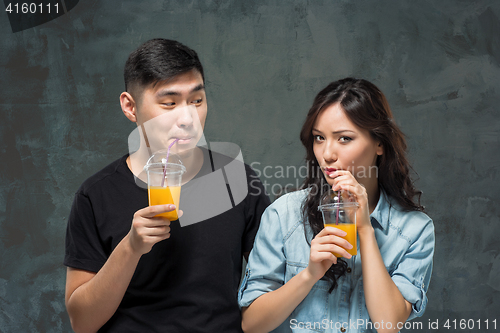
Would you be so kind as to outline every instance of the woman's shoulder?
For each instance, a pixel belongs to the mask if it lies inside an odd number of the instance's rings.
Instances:
[[[308,190],[300,190],[288,193],[281,196],[268,206],[264,215],[267,218],[263,218],[261,224],[267,222],[264,220],[271,220],[268,222],[274,224],[278,220],[282,228],[285,232],[298,223],[301,223],[302,219],[302,205],[307,196]]]
[[[423,233],[434,233],[434,224],[432,219],[425,213],[421,211],[415,210],[406,210],[401,206],[394,200],[389,199],[390,201],[390,206],[389,223],[394,227],[400,230],[400,232],[414,239],[414,238]]]
[[[269,207],[279,211],[288,210],[292,208],[297,208],[300,210],[303,203],[307,196],[308,190],[304,188],[303,190],[299,190],[287,193],[277,198]]]

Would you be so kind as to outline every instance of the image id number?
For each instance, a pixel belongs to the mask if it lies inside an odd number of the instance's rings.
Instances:
[[[46,4],[38,3],[40,4],[34,3],[9,3],[6,8],[6,12],[10,13],[21,14],[29,14],[27,13],[33,14],[40,13],[38,14],[49,13],[47,14],[54,13],[59,13],[59,3],[52,4],[50,3]]]
[[[485,329],[487,330],[492,329],[496,330],[497,326],[496,319],[491,321],[487,320],[482,321],[478,319],[479,320],[468,319],[470,320],[463,319],[459,320],[455,319],[453,320],[447,319],[443,326],[443,327],[447,329],[453,329],[455,330],[460,329],[462,330],[467,329],[471,330],[476,329],[480,330]]]

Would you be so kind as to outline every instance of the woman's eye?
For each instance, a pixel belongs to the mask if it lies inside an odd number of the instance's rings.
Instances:
[[[339,138],[339,141],[342,142],[348,142],[352,140],[352,138],[345,136],[343,136]]]
[[[322,141],[323,139],[323,137],[319,135],[314,135],[313,137],[314,141]]]

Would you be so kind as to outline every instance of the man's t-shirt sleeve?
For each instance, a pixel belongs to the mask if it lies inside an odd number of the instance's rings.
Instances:
[[[260,180],[253,170],[247,165],[245,165],[248,183],[248,193],[246,211],[246,225],[242,245],[242,253],[250,252],[253,246],[255,236],[259,228],[261,217],[263,213],[270,203],[270,200]]]
[[[66,249],[64,261],[64,265],[74,268],[86,270],[94,272],[98,272],[105,262],[107,257],[104,252],[99,236],[95,220],[94,212],[91,201],[88,196],[78,191],[75,195],[68,222],[66,234]]]

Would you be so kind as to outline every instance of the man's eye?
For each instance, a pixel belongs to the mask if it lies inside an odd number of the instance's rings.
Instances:
[[[196,104],[201,104],[203,100],[204,99],[198,99],[196,100],[195,100],[191,103]]]
[[[175,102],[169,102],[165,103],[162,103],[162,105],[169,107],[175,106]]]
[[[345,136],[343,136],[339,138],[339,141],[342,142],[347,142],[352,141],[352,138]]]

